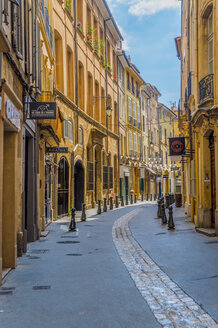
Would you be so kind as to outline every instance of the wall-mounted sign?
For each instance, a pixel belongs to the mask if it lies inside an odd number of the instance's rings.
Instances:
[[[46,153],[68,153],[68,148],[66,147],[47,147],[46,149]]]
[[[6,104],[6,116],[11,123],[20,131],[21,125],[20,112],[18,110],[9,99],[8,101],[7,99]]]
[[[57,106],[56,102],[33,102],[29,104],[30,114],[30,119],[37,119],[35,120],[42,119],[56,119],[56,116]]]
[[[170,156],[180,156],[184,154],[185,148],[185,138],[183,137],[178,137],[176,138],[169,138],[169,146]]]

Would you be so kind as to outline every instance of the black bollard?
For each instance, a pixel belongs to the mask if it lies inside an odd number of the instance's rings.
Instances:
[[[159,220],[162,216],[161,215],[161,200],[158,200],[158,206],[157,217]]]
[[[109,199],[110,203],[110,207],[109,207],[111,211],[113,208],[113,198],[111,197]]]
[[[84,202],[82,205],[81,221],[86,221],[86,211],[85,213],[86,208],[86,204]]]
[[[119,203],[118,196],[116,196],[115,199],[115,207],[118,208],[119,208]]]
[[[133,194],[131,194],[131,204],[133,204]]]
[[[135,193],[134,199],[134,203],[137,203],[137,197]]]
[[[170,204],[169,203],[169,195],[167,195],[165,196],[166,204],[166,208],[168,208]]]
[[[165,207],[163,203],[161,206],[162,212],[161,210],[162,218],[162,224],[164,224],[162,225],[167,224],[167,219],[165,211]]]
[[[121,196],[121,205],[123,208],[124,204],[124,196]]]
[[[141,200],[143,203],[143,192],[141,195]]]
[[[150,201],[152,201],[152,193],[150,196]]]
[[[173,218],[173,207],[171,206],[169,206],[169,217],[168,226],[168,230],[174,230],[175,228],[175,226]]]
[[[107,212],[107,201],[105,197],[104,199],[103,212]]]
[[[128,205],[128,195],[126,195],[126,205]]]
[[[101,200],[98,200],[98,207],[97,214],[99,214],[100,216],[101,212]]]
[[[75,214],[76,210],[75,208],[71,208],[71,219],[69,227],[69,231],[76,231],[76,227]]]

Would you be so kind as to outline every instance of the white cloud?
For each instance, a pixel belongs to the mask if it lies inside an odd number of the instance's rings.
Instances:
[[[134,3],[130,4],[129,11],[132,14],[137,16],[152,15],[162,10],[166,9],[170,9],[179,8],[180,4],[179,4],[178,0],[135,0]]]
[[[160,11],[167,9],[172,9],[179,8],[180,4],[178,0],[108,0],[110,6],[115,7],[117,3],[121,3],[129,6],[129,13],[130,13],[136,16],[146,16],[155,14]]]

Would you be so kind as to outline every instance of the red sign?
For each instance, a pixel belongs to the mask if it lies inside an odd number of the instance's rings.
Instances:
[[[169,141],[170,152],[170,156],[178,156],[183,155],[183,154],[185,150],[185,138],[183,137],[179,137],[177,138],[170,138]]]

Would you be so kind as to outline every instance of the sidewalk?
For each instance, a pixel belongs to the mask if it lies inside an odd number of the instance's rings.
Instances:
[[[175,230],[169,230],[166,225],[163,226],[160,219],[154,219],[157,215],[157,206],[151,206],[149,212],[149,216],[145,216],[143,220],[141,215],[136,216],[130,223],[130,229],[134,237],[141,246],[159,267],[177,284],[212,316],[218,323],[218,263],[217,259],[218,253],[218,237],[212,238],[196,232],[194,224],[190,220],[184,213],[183,208],[173,208],[174,214]]]
[[[138,200],[137,203],[127,205],[121,206],[119,203],[119,208],[115,208],[115,204],[113,204],[113,210],[110,210],[108,205],[107,207],[107,212],[109,212],[117,210],[127,208],[125,207],[144,205],[153,205],[157,204],[157,201],[143,201],[143,202]],[[97,213],[98,207],[94,208],[86,210],[86,213],[87,221],[91,221],[95,219],[94,215],[95,216],[99,217],[99,215]],[[76,221],[77,223],[81,222],[81,215],[82,211],[77,211],[76,214]],[[71,218],[67,216],[62,219],[63,220],[65,221],[70,219]],[[103,206],[101,206],[102,214],[103,212]]]

